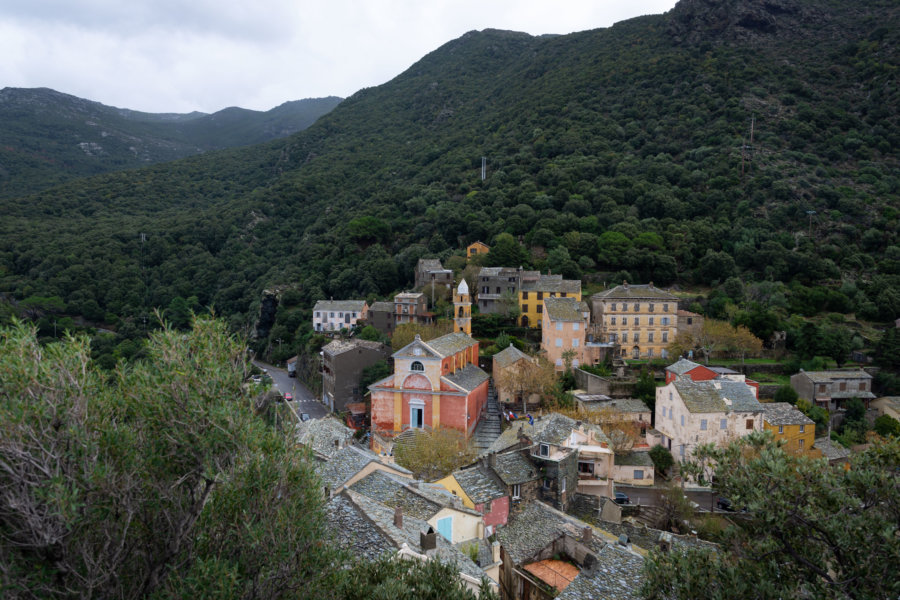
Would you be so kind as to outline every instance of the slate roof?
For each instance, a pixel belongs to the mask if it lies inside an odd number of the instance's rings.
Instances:
[[[449,498],[442,502],[428,497],[434,493],[430,490],[423,493],[418,493],[408,487],[409,480],[403,481],[382,471],[374,471],[348,488],[392,508],[402,507],[404,513],[419,519],[427,520],[436,514],[445,506],[452,506],[452,502]]]
[[[564,293],[579,294],[581,291],[581,280],[567,280],[562,278],[562,275],[542,275],[535,281],[522,284],[522,291],[538,291],[548,293]]]
[[[850,450],[833,441],[827,437],[815,438],[814,447],[818,449],[823,453],[824,457],[831,461],[848,458],[852,454]]]
[[[678,379],[671,383],[678,391],[688,411],[692,413],[762,412],[762,406],[755,397],[753,389],[747,383],[723,379],[718,379],[706,381],[696,381]],[[727,397],[731,402],[730,406],[724,401]]]
[[[466,494],[474,504],[481,504],[507,495],[507,491],[503,488],[501,484],[485,471],[479,463],[474,466],[452,472],[454,478]]]
[[[592,299],[613,300],[650,299],[654,300],[677,301],[677,297],[661,289],[648,285],[640,285],[626,284],[617,286],[609,290],[597,293],[592,296]]]
[[[319,300],[314,306],[313,311],[340,311],[344,312],[348,311],[353,312],[362,312],[363,308],[366,304],[366,300]]]
[[[295,438],[297,442],[308,447],[319,456],[330,458],[338,452],[344,446],[352,442],[354,431],[346,426],[334,417],[328,416],[320,419],[311,419],[307,421],[297,423],[295,427]],[[335,441],[339,442],[337,447]]]
[[[462,332],[451,333],[423,343],[435,352],[442,357],[449,357],[473,345],[477,344],[477,340]]]
[[[830,383],[835,380],[848,379],[872,379],[871,375],[861,369],[849,369],[847,370],[809,371],[802,371],[806,376],[815,383]]]
[[[352,490],[346,490],[330,500],[327,506],[327,519],[332,532],[342,544],[357,556],[373,561],[385,553],[395,553],[405,543],[411,551],[422,554],[420,533],[429,531],[430,524],[404,513],[402,527],[394,526],[394,510]],[[426,554],[443,562],[454,564],[459,571],[477,579],[488,576],[465,555],[439,534],[436,539],[436,549]]]
[[[505,368],[523,358],[530,359],[533,358],[519,350],[515,346],[511,345],[493,356],[493,363],[497,365],[501,368]]]
[[[614,458],[614,464],[617,466],[632,466],[653,467],[653,463],[648,452],[638,451],[633,451],[631,452],[623,452],[615,453]]]
[[[533,427],[526,421],[518,421],[513,423],[511,428],[506,429],[484,452],[500,452],[518,443],[518,433],[519,429],[535,443],[541,442],[559,444],[566,440],[576,426],[576,421],[564,415],[557,413],[551,413],[542,417],[535,418]],[[586,423],[582,423],[585,430],[593,430],[597,441],[609,441],[600,427]]]
[[[322,348],[323,352],[336,356],[357,348],[364,348],[369,350],[380,351],[386,356],[388,355],[386,346],[378,342],[353,338],[351,339],[338,339],[334,340]]]
[[[608,544],[596,554],[598,560],[590,571],[582,570],[557,598],[557,600],[636,600],[642,597],[639,592],[643,581],[644,559],[631,553],[624,549],[613,544]]]
[[[585,318],[579,306],[580,302],[572,298],[552,298],[544,298],[545,311],[548,317],[552,321],[565,321],[584,322]]]
[[[381,301],[375,302],[369,307],[369,312],[386,312],[393,313],[394,307],[393,302]]]
[[[666,370],[680,376],[685,374],[697,367],[701,366],[699,364],[684,358],[680,358],[678,361],[666,367]]]
[[[351,445],[342,449],[333,455],[330,460],[319,467],[318,471],[323,484],[332,490],[337,489],[362,470],[365,466],[374,461],[383,464],[377,456],[367,450]],[[410,471],[396,464],[385,465],[397,471],[413,475]]]
[[[531,481],[538,480],[541,476],[539,470],[530,460],[519,451],[505,453],[494,456],[494,461],[493,470],[497,475],[507,486],[525,483]]]
[[[708,369],[720,375],[730,375],[739,374],[739,372],[726,367],[718,366],[707,366]]]
[[[419,259],[419,265],[422,269],[427,271],[436,270],[443,270],[443,267],[439,259]]]
[[[489,375],[481,369],[473,364],[469,364],[453,373],[442,376],[441,379],[449,382],[461,388],[467,392],[473,391],[480,385],[489,379]]]
[[[574,394],[575,399],[583,403],[585,410],[592,412],[594,411],[609,410],[620,413],[627,413],[650,412],[649,408],[642,400],[634,398],[619,398],[613,399],[604,395],[580,394]]]
[[[785,402],[777,403],[762,403],[764,414],[764,420],[771,425],[814,425],[814,421],[808,417],[793,405]]]
[[[516,565],[531,561],[538,552],[562,535],[566,534],[580,541],[584,528],[589,525],[576,518],[556,510],[539,501],[532,501],[525,504],[522,510],[511,513],[509,521],[505,527],[498,528],[497,535],[503,547]],[[595,553],[606,544],[599,536],[594,536],[590,546]]]

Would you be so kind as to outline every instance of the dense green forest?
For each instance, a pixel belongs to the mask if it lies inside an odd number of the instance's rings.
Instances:
[[[302,339],[313,303],[321,298],[382,297],[411,285],[415,262],[424,255],[448,259],[474,239],[501,245],[490,260],[516,259],[526,265],[582,278],[588,286],[627,280],[705,289],[708,315],[743,319],[758,334],[791,325],[790,316],[848,315],[878,324],[900,316],[900,201],[898,55],[900,9],[893,0],[838,1],[683,0],[668,14],[632,19],[607,28],[560,36],[535,36],[495,30],[471,32],[442,46],[384,85],[359,91],[306,130],[286,139],[73,182],[29,196],[0,199],[0,288],[9,314],[31,311],[46,336],[63,317],[124,330],[135,329],[154,306],[187,323],[188,309],[212,306],[237,329],[255,322],[264,288],[283,292],[271,339]],[[481,180],[481,157],[487,161],[487,178]]]
[[[284,137],[305,129],[342,100],[335,97],[291,101],[264,112],[231,107],[214,113],[166,114],[146,113],[111,107],[44,88],[33,89],[5,88],[0,91],[0,196],[14,196],[35,192],[65,181],[112,171],[130,169],[191,156],[206,151],[249,145]]]

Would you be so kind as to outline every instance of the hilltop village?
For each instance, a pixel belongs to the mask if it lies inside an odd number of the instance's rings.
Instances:
[[[330,339],[320,351],[322,386],[318,399],[331,415],[297,423],[296,440],[314,454],[326,494],[329,524],[360,558],[388,554],[453,562],[461,582],[475,592],[485,583],[504,599],[639,598],[649,552],[717,547],[698,528],[705,524],[744,518],[743,509],[716,489],[708,452],[746,437],[768,435],[789,454],[818,460],[819,469],[847,469],[851,450],[828,436],[861,404],[865,419],[882,413],[897,417],[897,399],[875,399],[871,374],[861,368],[802,371],[780,387],[756,381],[737,365],[710,360],[713,348],[730,349],[733,363],[773,353],[758,343],[743,344],[711,331],[702,315],[684,309],[680,296],[652,285],[617,284],[584,299],[581,281],[513,266],[469,268],[458,278],[437,259],[419,259],[415,274],[416,288],[383,302],[347,299],[316,302],[311,328]],[[493,336],[473,335],[473,314],[498,317]],[[491,250],[479,241],[465,249],[469,260]]]

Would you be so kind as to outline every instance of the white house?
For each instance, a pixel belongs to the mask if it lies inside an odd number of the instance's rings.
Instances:
[[[756,398],[753,387],[744,382],[721,378],[704,381],[694,381],[686,377],[679,377],[665,386],[656,389],[655,428],[660,434],[660,443],[671,451],[677,462],[689,457],[698,445],[709,443],[720,445],[748,434],[763,429],[763,408]]]
[[[313,330],[318,331],[339,331],[343,329],[349,329],[355,325],[359,319],[366,319],[368,308],[365,300],[323,300],[317,302],[313,309]]]

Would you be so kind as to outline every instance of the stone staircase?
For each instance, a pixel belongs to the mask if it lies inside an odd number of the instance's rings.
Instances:
[[[501,421],[500,409],[495,388],[492,381],[489,382],[488,399],[486,407],[486,411],[476,427],[472,440],[472,445],[478,455],[482,453],[500,436],[502,428]]]

